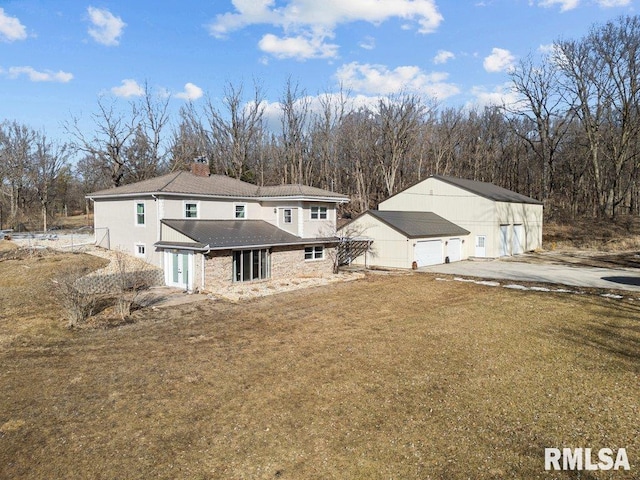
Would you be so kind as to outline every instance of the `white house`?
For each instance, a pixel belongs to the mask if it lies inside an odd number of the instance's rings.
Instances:
[[[434,175],[410,187],[380,203],[377,211],[367,211],[343,227],[342,231],[357,231],[373,240],[371,252],[357,258],[352,262],[375,266],[399,268],[411,268],[414,261],[419,267],[476,257],[496,258],[531,251],[542,247],[543,202],[492,184],[438,175]]]
[[[348,197],[322,189],[300,185],[258,186],[221,175],[210,175],[207,163],[194,163],[190,172],[182,171],[115,188],[93,192],[87,196],[94,202],[94,224],[97,245],[110,249],[120,249],[164,269],[166,285],[190,289],[212,290],[219,284],[280,278],[298,275],[320,275],[331,272],[333,264],[329,252],[336,244],[336,206],[348,201]]]

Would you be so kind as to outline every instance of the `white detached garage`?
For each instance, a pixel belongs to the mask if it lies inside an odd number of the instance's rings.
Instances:
[[[413,211],[432,212],[470,232],[469,238],[462,247],[462,258],[475,257],[494,258],[518,254],[542,248],[543,205],[540,201],[490,183],[438,175],[434,175],[413,185],[380,203],[378,207],[378,211]],[[456,253],[452,251],[444,254],[452,261]]]
[[[458,261],[463,258],[463,245],[469,235],[469,231],[431,212],[386,211],[368,210],[343,227],[342,231],[356,232],[358,236],[363,236],[374,239],[371,249],[366,253],[351,261],[355,264],[364,264],[374,267],[403,268],[411,268],[414,261],[418,267]]]

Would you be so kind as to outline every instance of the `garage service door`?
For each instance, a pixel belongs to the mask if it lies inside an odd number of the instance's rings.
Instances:
[[[419,267],[431,265],[442,264],[443,262],[443,257],[442,240],[431,240],[429,241],[418,241],[414,249],[414,257]]]
[[[457,238],[449,239],[447,244],[446,253],[446,257],[448,257],[450,262],[455,262],[461,260],[461,245],[462,247],[461,239]]]

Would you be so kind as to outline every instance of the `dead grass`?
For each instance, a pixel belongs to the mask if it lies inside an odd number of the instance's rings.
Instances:
[[[543,233],[543,245],[546,250],[565,250],[569,249],[590,250],[601,252],[618,252],[634,250],[640,250],[640,222],[637,218],[630,216],[624,216],[614,221],[594,219],[576,219],[569,223],[548,222],[544,224]]]
[[[215,478],[368,479],[610,478],[603,474],[545,475],[543,464],[544,447],[626,447],[633,471],[613,473],[612,479],[637,478],[640,447],[639,414],[640,308],[636,302],[577,296],[519,292],[454,282],[438,282],[428,275],[371,275],[365,280],[272,296],[238,304],[202,302],[165,309],[137,311],[136,323],[113,329],[34,334],[6,344],[0,353],[0,478],[46,478],[211,479]],[[54,310],[41,308],[42,324],[62,324]],[[21,331],[22,318],[2,320],[3,332]],[[13,283],[5,281],[7,262],[0,262],[1,291]]]
[[[18,247],[14,242],[2,239],[0,239],[0,255],[7,253],[5,252],[10,252],[18,248]]]
[[[88,271],[97,269],[107,264],[105,260],[85,254],[63,253],[41,249],[35,250],[11,248],[6,250],[4,256],[0,254],[0,348],[12,342],[24,340],[29,343],[32,338],[55,338],[66,335],[64,314],[54,298],[51,298],[52,280],[61,272],[75,266],[82,267]]]

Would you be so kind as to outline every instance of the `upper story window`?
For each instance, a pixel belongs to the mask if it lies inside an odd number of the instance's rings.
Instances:
[[[286,224],[291,224],[293,220],[292,211],[293,210],[289,208],[287,209],[283,209],[283,223]]]
[[[236,204],[235,207],[235,218],[238,219],[245,219],[246,217],[246,205],[244,204]]]
[[[136,225],[145,225],[145,203],[143,202],[136,202],[135,207],[135,219]]]
[[[185,205],[184,212],[185,218],[198,218],[198,204],[195,202],[185,202],[184,207]]]
[[[327,207],[317,206],[312,206],[311,209],[311,219],[327,219]]]

